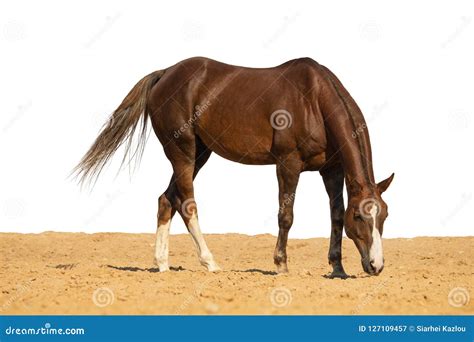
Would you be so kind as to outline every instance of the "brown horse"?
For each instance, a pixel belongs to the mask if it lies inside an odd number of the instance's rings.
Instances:
[[[346,89],[331,71],[309,58],[295,59],[273,68],[248,68],[229,65],[205,58],[197,57],[182,61],[166,69],[151,73],[138,82],[111,116],[92,146],[75,169],[82,182],[96,178],[115,151],[125,142],[125,159],[132,149],[134,132],[139,128],[139,140],[132,157],[140,157],[144,147],[148,116],[174,171],[167,189],[159,198],[158,220],[155,259],[160,271],[168,271],[168,242],[170,222],[176,211],[181,215],[192,237],[201,263],[211,271],[219,270],[200,230],[192,182],[213,151],[226,159],[241,163],[256,165],[276,164],[279,192],[280,211],[278,215],[279,231],[274,257],[278,272],[288,272],[286,249],[288,234],[293,222],[293,203],[300,173],[304,171],[320,171],[330,200],[331,236],[328,259],[334,270],[330,277],[347,277],[341,262],[341,246],[343,225],[348,237],[354,241],[361,255],[363,270],[372,275],[380,274],[384,263],[381,238],[388,207],[380,196],[392,182],[393,175],[377,184],[374,179],[370,140],[365,120],[359,108]],[[345,179],[348,197],[348,207],[344,211],[343,190]]]

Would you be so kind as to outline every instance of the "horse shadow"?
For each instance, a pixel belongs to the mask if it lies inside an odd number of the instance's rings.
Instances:
[[[329,272],[329,274],[325,274],[321,275],[323,278],[330,279],[343,279],[341,280],[353,279],[362,278],[355,275],[348,275],[345,277],[336,277],[332,276]]]
[[[159,268],[157,267],[148,268],[144,268],[128,266],[124,266],[106,265],[106,267],[116,270],[122,271],[133,272],[142,272],[159,273]],[[230,270],[230,272],[243,273],[260,273],[263,275],[271,275],[273,276],[278,274],[277,272],[258,269],[247,269],[245,270]],[[183,271],[189,271],[193,272],[192,270],[188,270],[180,266],[175,267],[170,265],[170,271],[178,272]]]
[[[271,271],[258,269],[252,268],[254,269],[240,270],[230,270],[231,272],[242,273],[259,273],[263,275],[270,275],[274,276],[279,274],[278,273],[274,271]]]
[[[106,267],[116,270],[130,272],[140,272],[159,273],[159,268],[157,267],[148,268],[144,268],[129,266],[124,266],[106,265]],[[266,276],[276,276],[279,274],[275,271],[271,271],[254,268],[249,269],[241,270],[232,269],[228,271],[230,272],[241,273],[259,273]],[[174,267],[176,266],[170,266],[170,271],[175,272],[185,271],[189,271],[193,272],[192,270],[188,270],[180,266]],[[348,275],[346,279],[351,279],[364,278],[365,276]],[[328,279],[333,279],[330,274],[325,274],[321,277]]]
[[[159,273],[159,268],[157,267],[149,268],[145,268],[126,266],[122,266],[106,265],[106,267],[111,268],[116,270],[134,272],[142,272]],[[174,271],[177,272],[181,271],[185,271],[185,269],[181,266],[176,267],[170,266],[170,271]]]

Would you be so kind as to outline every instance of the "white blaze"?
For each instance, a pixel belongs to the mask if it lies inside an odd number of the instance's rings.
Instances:
[[[384,261],[383,260],[383,252],[381,236],[377,227],[377,223],[376,219],[378,208],[375,204],[371,209],[370,213],[372,217],[373,221],[372,238],[372,244],[370,248],[369,255],[372,266],[374,267],[377,273],[380,271],[383,266]]]

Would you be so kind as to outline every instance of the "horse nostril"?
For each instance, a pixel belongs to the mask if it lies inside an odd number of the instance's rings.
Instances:
[[[369,273],[371,274],[376,273],[376,269],[374,265],[374,262],[371,260],[369,263],[369,271],[370,271]]]
[[[384,267],[383,263],[379,269],[378,270],[376,266],[375,265],[375,260],[373,259],[370,260],[370,265],[371,269],[373,272],[373,273],[377,275],[381,273]]]

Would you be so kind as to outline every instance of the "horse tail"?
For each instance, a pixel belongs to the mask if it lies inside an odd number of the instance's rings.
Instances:
[[[87,181],[96,180],[100,174],[103,168],[121,145],[125,143],[125,150],[120,169],[129,156],[129,164],[133,158],[137,163],[140,161],[146,141],[148,115],[146,108],[148,97],[152,88],[164,74],[164,70],[160,70],[152,73],[141,79],[131,90],[101,129],[100,133],[93,144],[87,152],[82,158],[78,165],[73,169],[72,174],[79,178],[79,183],[83,184]],[[133,153],[131,153],[134,134],[138,128],[139,135]]]

